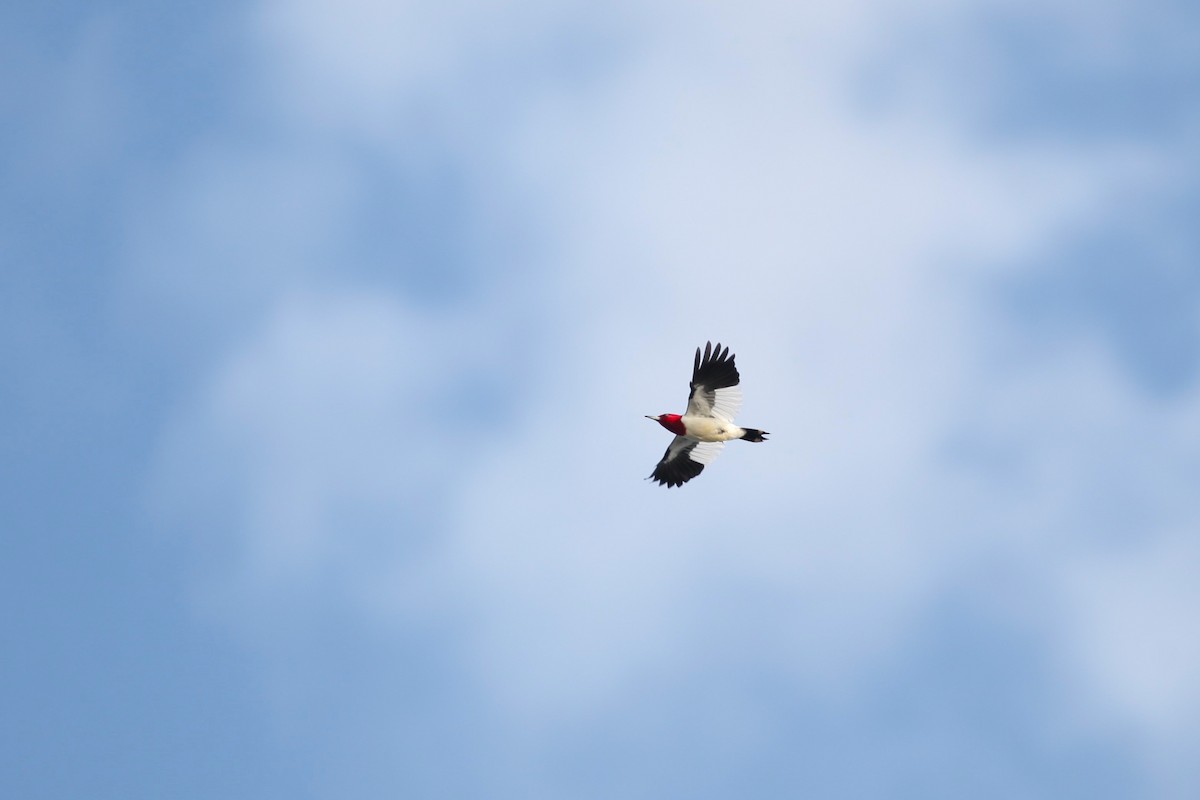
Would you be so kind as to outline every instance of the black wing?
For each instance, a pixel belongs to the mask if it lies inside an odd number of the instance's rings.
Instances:
[[[723,443],[717,442],[701,442],[682,436],[676,436],[672,441],[650,477],[656,482],[669,488],[679,486],[700,474],[704,468],[721,450]]]
[[[740,378],[735,362],[735,357],[729,353],[729,348],[718,343],[715,348],[708,341],[702,357],[700,348],[696,349],[694,365],[686,414],[697,416],[722,416],[732,421],[741,403],[741,392],[737,388]]]

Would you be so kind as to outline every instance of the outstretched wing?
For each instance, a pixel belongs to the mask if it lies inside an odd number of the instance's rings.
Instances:
[[[718,343],[714,349],[709,341],[705,347],[702,359],[701,349],[697,347],[686,414],[694,416],[717,417],[732,422],[742,403],[742,394],[738,385],[741,380],[735,364],[735,356],[729,354],[729,349]]]
[[[701,442],[682,436],[676,436],[667,449],[662,459],[649,477],[661,485],[665,485],[669,488],[679,486],[700,474],[706,464],[710,463],[720,452],[723,446],[723,442]]]

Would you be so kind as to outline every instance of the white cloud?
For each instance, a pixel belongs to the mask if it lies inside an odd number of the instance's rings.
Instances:
[[[692,344],[723,336],[740,354],[748,399],[742,418],[777,434],[767,447],[731,447],[704,477],[713,498],[697,483],[678,498],[648,495],[626,477],[648,472],[666,442],[652,429],[629,441],[586,445],[587,461],[577,462],[581,441],[553,430],[530,430],[531,440],[465,490],[467,519],[455,527],[473,585],[488,586],[503,600],[482,606],[489,678],[516,695],[515,707],[562,703],[567,714],[602,707],[644,675],[687,668],[697,633],[696,609],[708,609],[714,588],[726,584],[763,596],[758,623],[775,632],[770,658],[823,686],[857,680],[919,620],[918,612],[947,574],[978,554],[938,517],[945,486],[939,451],[962,415],[982,332],[972,318],[971,271],[994,259],[1016,258],[1096,210],[1097,198],[1125,173],[1059,152],[979,152],[927,123],[869,127],[829,94],[829,79],[810,89],[803,78],[822,74],[801,58],[795,74],[778,72],[778,53],[745,48],[697,63],[689,50],[645,60],[584,103],[548,101],[527,124],[519,164],[555,202],[557,292],[569,305],[557,321],[571,345],[561,355],[559,390],[538,401],[545,415],[564,408],[585,421],[631,418],[680,406]],[[518,630],[538,643],[505,651]]]
[[[320,218],[319,244],[337,253],[348,196],[317,191],[324,167],[288,158],[260,184],[257,169],[199,170],[180,223],[203,242],[246,241],[265,248],[257,280],[269,313],[252,337],[225,352],[167,445],[167,506],[230,509],[223,562],[241,594],[330,591],[389,631],[423,616],[454,615],[482,692],[521,730],[541,736],[693,670],[711,651],[753,641],[749,659],[802,692],[851,692],[902,657],[927,605],[966,569],[994,556],[1017,563],[1039,597],[1059,597],[1084,632],[1057,645],[1086,655],[1063,668],[1158,723],[1163,709],[1196,702],[1185,672],[1158,665],[1193,597],[1172,571],[1167,595],[1145,597],[1145,587],[1169,562],[1154,551],[1127,574],[1114,566],[1126,599],[1164,616],[1166,635],[1138,630],[1136,612],[1107,621],[1099,590],[1109,566],[1074,572],[1063,565],[1093,545],[1086,523],[1098,487],[1132,484],[1135,508],[1162,500],[1125,462],[1148,433],[1155,447],[1141,464],[1171,486],[1163,525],[1195,517],[1178,450],[1166,444],[1191,422],[1162,412],[1086,351],[1066,348],[1048,362],[995,363],[994,339],[1005,335],[975,292],[994,266],[1044,251],[1062,232],[1094,224],[1129,182],[1150,182],[1139,155],[1032,147],[986,148],[920,108],[882,121],[862,118],[847,99],[855,53],[878,42],[893,4],[809,8],[777,17],[769,3],[734,13],[719,4],[620,9],[608,24],[636,44],[593,84],[509,86],[499,128],[456,128],[471,112],[446,111],[450,149],[487,175],[490,202],[520,202],[537,229],[538,252],[514,284],[471,305],[419,312],[392,299],[350,293],[332,270],[317,280],[273,281],[271,270],[312,263],[303,244],[278,250],[281,232]],[[267,4],[261,28],[276,62],[267,85],[290,87],[324,131],[402,154],[406,101],[425,93],[481,104],[468,79],[482,51],[490,64],[520,57],[527,42],[555,35],[570,15],[535,4],[511,18],[502,5],[307,4]],[[640,416],[682,406],[691,346],[720,337],[738,352],[746,396],[743,420],[775,433],[768,445],[733,444],[696,484],[668,492],[642,482],[668,440]],[[554,332],[538,351],[537,383],[509,382],[523,410],[511,430],[422,425],[460,381],[494,363],[522,325]],[[965,429],[1012,465],[1005,479],[958,470],[945,451]],[[297,213],[263,214],[254,187],[307,187]],[[1112,656],[1125,642],[1143,645],[1144,658]],[[301,300],[275,293],[305,285]],[[346,514],[369,522],[345,529]]]
[[[204,548],[216,547],[228,561],[217,566],[218,599],[235,615],[254,612],[243,603],[249,597],[282,598],[324,587],[367,609],[378,582],[395,578],[393,566],[419,558],[432,544],[449,487],[474,471],[470,452],[474,427],[449,424],[443,406],[448,395],[465,376],[486,372],[491,344],[469,350],[460,328],[480,322],[431,316],[378,294],[312,294],[284,297],[254,337],[229,356],[176,421],[161,456],[165,478],[159,488],[165,511],[198,536]]]
[[[1114,547],[1112,552],[1087,558],[1069,569],[1066,587],[1069,593],[1067,626],[1072,630],[1073,655],[1086,665],[1080,670],[1094,682],[1091,688],[1110,704],[1112,711],[1157,739],[1162,733],[1194,735],[1200,725],[1200,634],[1193,623],[1196,609],[1200,607],[1200,592],[1194,579],[1200,564],[1200,554],[1190,525],[1187,530],[1162,532],[1135,547]]]
[[[1183,529],[1150,532],[1149,540],[1114,548],[1106,553],[1086,556],[1066,569],[1066,596],[1060,624],[1067,670],[1083,679],[1072,692],[1082,705],[1081,718],[1091,727],[1118,731],[1132,744],[1154,779],[1157,796],[1185,798],[1193,794],[1200,776],[1191,757],[1200,727],[1200,638],[1195,622],[1200,596],[1195,577],[1200,566],[1200,551],[1194,539],[1200,517],[1194,514]]]

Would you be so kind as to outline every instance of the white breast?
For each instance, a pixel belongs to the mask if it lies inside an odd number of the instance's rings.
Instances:
[[[726,420],[716,417],[709,417],[684,415],[681,419],[689,437],[705,442],[721,442],[739,438],[744,434],[743,429]]]

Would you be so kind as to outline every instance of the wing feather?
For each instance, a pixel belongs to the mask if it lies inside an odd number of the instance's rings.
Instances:
[[[716,416],[731,422],[741,408],[742,396],[739,386],[740,378],[735,362],[735,356],[729,353],[729,348],[718,343],[714,349],[711,342],[706,343],[702,357],[700,347],[696,351],[687,409],[687,415],[711,417]]]
[[[701,473],[705,465],[711,463],[721,451],[724,443],[716,442],[701,442],[682,436],[676,436],[668,447],[662,459],[656,466],[650,478],[661,485],[665,485],[669,488],[682,485]]]

